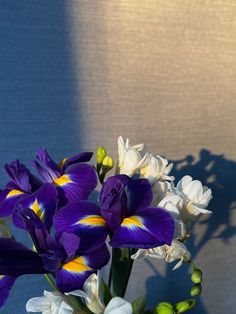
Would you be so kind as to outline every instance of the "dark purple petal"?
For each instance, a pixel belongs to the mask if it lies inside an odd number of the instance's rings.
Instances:
[[[32,209],[23,207],[22,205],[19,205],[14,208],[12,215],[12,220],[16,227],[23,229],[29,232],[30,235],[38,252],[44,251],[48,248],[47,247],[46,239],[48,235],[48,231],[43,223],[39,218],[34,212]]]
[[[17,160],[15,161],[14,161],[10,164],[6,164],[4,168],[7,174],[11,180],[18,188],[19,189],[27,193],[31,193],[32,192],[39,187],[41,183],[39,179],[32,175],[28,168],[27,168]]]
[[[90,193],[94,190],[97,185],[97,176],[95,170],[92,166],[85,164],[79,164],[70,168],[67,173],[56,180],[54,182],[58,189],[60,194],[59,195],[62,204],[64,205],[68,202],[75,202],[75,201],[87,199]]]
[[[62,166],[62,172],[70,166],[74,164],[80,163],[82,162],[86,162],[90,161],[93,155],[93,153],[91,152],[83,152],[78,154],[77,154],[72,157],[68,158],[66,158],[61,162]]]
[[[37,171],[41,176],[44,182],[52,183],[53,181],[51,176],[48,172],[48,171],[43,168],[45,167],[43,167],[36,161],[32,161],[31,163],[32,165]]]
[[[55,272],[60,268],[62,263],[66,258],[66,253],[61,244],[57,241],[55,239],[52,235],[48,235],[46,240],[47,246],[47,248],[43,253],[39,254],[42,257],[44,268],[48,270],[48,271]]]
[[[75,255],[76,251],[79,249],[80,245],[80,239],[77,235],[72,233],[69,233],[63,232],[59,239],[59,243],[61,244],[65,251],[67,256],[67,259],[71,260]]]
[[[59,167],[52,159],[49,155],[46,149],[42,148],[40,148],[36,153],[36,161],[33,162],[33,164],[37,170],[46,182],[53,182],[54,180],[62,175],[62,173]]]
[[[81,237],[80,251],[86,251],[97,248],[103,244],[107,236],[108,232],[105,220],[101,215],[99,207],[91,202],[87,201],[79,201],[73,204],[69,204],[59,210],[56,214],[54,218],[54,223],[55,229],[58,235],[62,234],[64,232],[74,233]]]
[[[169,213],[160,208],[146,208],[135,212],[135,215],[125,218],[120,227],[116,231],[112,237],[110,243],[111,247],[119,247],[142,248],[151,248],[163,245],[164,244],[170,245],[172,241],[174,233],[175,224],[173,219]]]
[[[128,211],[129,215],[133,214],[134,213],[138,210],[140,209],[149,207],[152,201],[153,195],[152,189],[151,185],[147,179],[130,179],[130,180],[127,185],[126,194],[127,192],[128,206]]]
[[[29,196],[19,201],[18,204],[21,204],[23,208],[28,208],[32,209],[37,216],[43,221],[47,229],[50,230],[51,227],[53,222],[53,217],[57,207],[58,200],[57,199],[57,189],[52,185],[48,183],[44,183],[40,189]]]
[[[26,194],[22,191],[18,189],[11,190],[9,189],[5,189],[0,192],[0,217],[5,217],[11,215],[13,209],[16,203],[21,199],[25,198],[26,196]]]
[[[0,307],[2,307],[5,303],[9,295],[11,289],[14,284],[14,283],[17,278],[18,277],[6,275],[0,275]]]
[[[7,275],[19,276],[25,274],[42,274],[47,272],[43,266],[42,259],[38,255],[38,254],[30,250],[18,242],[12,239],[0,238],[0,274]]]
[[[101,268],[107,264],[109,260],[110,256],[109,252],[106,246],[106,244],[98,249],[91,252],[91,253],[84,255],[75,257],[74,259],[67,263],[62,266],[62,268],[57,271],[56,276],[56,281],[58,289],[62,292],[68,292],[73,290],[82,289],[84,283],[89,276],[97,270]]]
[[[127,213],[127,198],[125,190],[126,184],[129,182],[130,178],[121,174],[120,176],[113,176],[108,178],[101,189],[100,198],[101,214],[105,219],[110,230],[114,232],[119,226],[123,220]]]

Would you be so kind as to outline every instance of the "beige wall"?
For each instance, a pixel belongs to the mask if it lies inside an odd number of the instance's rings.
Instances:
[[[236,107],[235,103],[236,63],[236,1],[196,0],[185,1],[181,0],[162,1],[158,0],[140,1],[80,1],[76,0],[68,9],[69,20],[74,51],[77,64],[78,82],[83,102],[84,127],[88,129],[89,145],[94,148],[99,141],[112,148],[119,133],[139,141],[145,141],[150,149],[155,150],[171,158],[178,158],[190,153],[197,154],[200,149],[205,147],[216,153],[224,153],[229,158],[236,158],[236,136],[235,127]],[[86,137],[84,145],[88,146]]]
[[[84,147],[95,149],[98,144],[106,145],[115,155],[117,135],[129,136],[135,142],[146,142],[148,149],[174,160],[184,158],[189,154],[197,157],[202,147],[211,152],[207,161],[201,160],[201,164],[185,170],[190,170],[203,180],[210,182],[215,193],[217,202],[213,203],[215,214],[205,223],[198,224],[195,228],[195,246],[203,237],[205,241],[197,255],[197,260],[205,274],[205,287],[201,306],[194,312],[200,314],[234,313],[236,304],[234,291],[236,284],[236,276],[235,265],[236,257],[234,248],[236,243],[234,226],[236,222],[235,211],[228,210],[234,201],[232,185],[236,186],[234,180],[236,153],[236,87],[236,2],[232,0],[225,1],[221,0],[158,0],[140,1],[136,0],[82,1],[75,0],[69,3],[67,14],[76,65],[77,80],[82,112],[78,116],[83,132],[82,143]],[[130,298],[149,289],[152,282],[150,278],[154,273],[148,264],[142,263],[135,268],[133,283],[129,290]],[[171,288],[181,278],[182,272],[168,280],[167,289],[159,287],[168,298]],[[217,179],[210,171],[204,176],[205,167],[211,168],[212,157],[215,163],[214,170],[217,174]],[[220,235],[229,232],[228,244],[225,236]],[[160,277],[160,286],[166,286]],[[146,284],[142,281],[149,278]],[[223,153],[225,158],[218,156]]]

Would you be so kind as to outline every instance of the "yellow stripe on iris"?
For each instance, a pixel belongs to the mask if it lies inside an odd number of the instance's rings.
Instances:
[[[58,165],[61,169],[62,168],[67,160],[69,159],[67,158],[65,158],[61,160]]]
[[[30,207],[34,212],[40,219],[43,219],[44,214],[44,210],[42,206],[42,205],[39,204],[36,198],[34,202],[34,203],[31,204]]]
[[[122,223],[121,225],[129,228],[136,227],[145,228],[145,227],[142,222],[141,218],[136,216],[131,216],[126,218],[125,218]]]
[[[0,275],[0,280],[2,280],[5,276],[6,275]]]
[[[7,194],[6,198],[9,198],[23,194],[25,193],[19,190],[12,190]]]
[[[106,224],[105,219],[100,216],[96,215],[91,215],[87,216],[82,219],[75,224],[85,224],[91,226],[105,226]]]
[[[69,183],[70,183],[74,182],[69,178],[69,176],[65,174],[66,175],[63,175],[60,177],[54,180],[54,184],[59,186],[63,186]]]
[[[62,268],[63,269],[69,272],[78,273],[80,273],[92,270],[86,263],[86,259],[83,257],[78,257],[73,260],[63,265]]]

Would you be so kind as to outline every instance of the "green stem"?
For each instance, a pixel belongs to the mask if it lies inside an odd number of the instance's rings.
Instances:
[[[113,248],[112,250],[112,254],[111,277],[110,281],[112,282],[112,287],[113,295],[117,296],[124,297],[127,287],[131,272],[132,271],[133,261],[130,257],[132,253],[132,249],[124,248]]]
[[[110,268],[109,275],[108,284],[109,290],[111,290],[112,276],[112,265]]]
[[[48,282],[55,291],[59,291],[58,290],[55,284],[51,278],[50,278],[49,274],[44,274],[44,276]]]

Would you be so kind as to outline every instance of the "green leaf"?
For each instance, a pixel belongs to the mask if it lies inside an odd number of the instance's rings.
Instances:
[[[132,253],[130,248],[113,248],[112,251],[112,264],[111,268],[112,278],[112,284],[113,292],[114,296],[117,296],[124,297],[125,293],[128,283],[132,268],[133,262],[133,261],[130,257]]]
[[[112,298],[113,297],[109,289],[109,288],[103,279],[102,278],[100,287],[101,291],[101,295],[103,296],[103,300],[106,306]]]
[[[81,314],[88,314],[92,313],[86,306],[80,298],[72,295],[67,295],[66,298],[67,299],[69,304],[76,310],[76,313]]]
[[[145,306],[146,302],[146,297],[144,296],[142,296],[138,298],[132,302],[132,304],[133,314],[142,314],[144,311]]]

